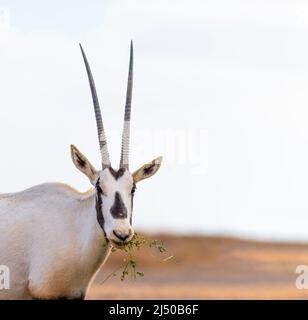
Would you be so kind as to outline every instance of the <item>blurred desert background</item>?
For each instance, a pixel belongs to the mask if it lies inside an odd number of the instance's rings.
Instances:
[[[176,2],[159,0],[116,0],[68,1],[7,0],[0,3],[0,98],[0,140],[1,152],[0,193],[15,192],[44,182],[55,181],[64,182],[83,192],[91,185],[72,164],[68,146],[73,143],[84,153],[97,169],[101,168],[91,96],[78,43],[82,43],[90,62],[101,105],[112,164],[117,166],[119,159],[130,40],[134,41],[134,84],[132,110],[130,169],[134,170],[159,155],[164,157],[159,173],[149,181],[138,184],[134,206],[133,226],[137,230],[143,230],[151,238],[163,240],[168,251],[174,258],[164,262],[156,252],[144,249],[137,254],[138,269],[146,275],[135,282],[119,280],[119,275],[103,283],[104,278],[122,264],[123,255],[120,251],[112,254],[92,285],[87,299],[175,299],[263,299],[308,298],[308,290],[295,289],[296,265],[308,265],[308,35],[308,3],[302,0],[180,0]]]
[[[124,253],[119,251],[112,253],[106,264],[99,273],[89,292],[87,299],[308,299],[308,290],[300,290],[295,287],[295,281],[297,277],[295,270],[298,265],[308,265],[308,244],[284,243],[275,243],[244,240],[227,237],[180,236],[157,234],[159,235],[146,235],[150,239],[159,239],[163,241],[168,252],[162,255],[155,250],[144,247],[136,254],[137,270],[144,272],[144,277],[133,281],[128,278],[123,281],[120,280],[120,273],[104,282],[107,276],[120,266],[123,262]],[[163,259],[173,254],[174,258],[164,262]]]

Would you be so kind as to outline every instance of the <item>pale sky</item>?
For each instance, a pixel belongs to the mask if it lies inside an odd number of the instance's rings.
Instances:
[[[58,181],[68,183],[80,190],[87,190],[91,184],[74,166],[70,158],[69,145],[73,142],[99,169],[100,161],[93,109],[86,74],[77,43],[81,42],[88,56],[97,85],[111,154],[114,166],[118,166],[129,54],[129,41],[133,38],[135,51],[135,65],[132,116],[133,140],[131,146],[131,168],[136,168],[160,155],[164,155],[164,163],[155,177],[141,183],[137,188],[134,210],[134,223],[136,227],[156,232],[162,231],[211,234],[216,233],[282,240],[308,240],[308,2],[292,0],[230,1],[226,0],[128,1],[26,1],[0,1],[0,143],[1,147],[0,192],[18,191],[43,182]]]

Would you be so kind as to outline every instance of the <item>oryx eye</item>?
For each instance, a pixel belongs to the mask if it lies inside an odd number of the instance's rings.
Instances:
[[[136,185],[133,185],[131,192],[132,196],[134,194],[136,189]]]
[[[103,194],[103,192],[99,184],[97,184],[96,187],[97,191],[102,194]]]

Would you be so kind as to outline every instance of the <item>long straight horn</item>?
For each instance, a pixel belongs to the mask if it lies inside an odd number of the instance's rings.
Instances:
[[[130,55],[129,70],[127,88],[126,101],[125,107],[124,124],[122,136],[122,146],[121,153],[120,168],[124,168],[128,169],[129,167],[129,151],[130,133],[130,129],[131,107],[132,94],[133,82],[133,44],[131,40],[130,53]]]
[[[91,91],[94,108],[97,128],[98,137],[99,141],[101,155],[102,161],[102,168],[104,169],[111,166],[107,145],[107,143],[104,128],[102,119],[101,112],[97,95],[94,81],[89,64],[81,44],[80,43],[80,47],[85,65],[88,77],[90,87]]]

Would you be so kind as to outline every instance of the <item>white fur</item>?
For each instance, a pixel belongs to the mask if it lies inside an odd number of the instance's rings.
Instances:
[[[157,163],[153,161],[143,166],[132,175],[127,170],[116,180],[108,168],[97,172],[84,156],[73,146],[72,153],[74,164],[88,176],[94,185],[99,181],[99,185],[103,192],[102,197],[102,209],[104,220],[104,231],[98,223],[96,208],[96,193],[94,188],[86,193],[80,193],[65,184],[55,183],[48,183],[33,187],[22,192],[0,195],[0,265],[7,265],[10,270],[10,290],[0,290],[0,299],[36,299],[79,298],[85,295],[91,281],[99,269],[107,259],[113,245],[119,242],[119,238],[114,233],[129,235],[125,242],[131,241],[134,233],[130,223],[132,188],[135,183],[152,175],[158,170],[162,159]],[[119,219],[112,217],[111,210],[114,203],[116,191],[120,194],[127,211],[127,217]],[[153,167],[151,173],[144,174],[145,167]],[[80,167],[77,158],[83,161],[84,165]]]
[[[110,173],[108,168],[100,172],[100,186],[104,193],[103,198],[103,203],[102,208],[104,213],[105,223],[105,231],[108,239],[115,241],[119,241],[114,234],[113,231],[115,231],[119,233],[130,234],[129,241],[133,236],[133,232],[132,228],[130,224],[131,210],[131,192],[133,185],[133,179],[130,173],[126,170],[123,175],[123,176],[116,180],[114,178]],[[111,214],[110,211],[115,199],[115,193],[117,192],[120,194],[123,202],[127,210],[127,218],[123,219],[114,219]]]
[[[37,298],[44,299],[64,297],[69,298],[78,298],[81,294],[85,294],[91,280],[110,253],[111,246],[107,243],[96,217],[95,202],[95,194],[93,190],[82,194],[63,184],[53,183],[40,185],[18,193],[0,195],[0,264],[7,265],[10,270],[10,290],[0,290],[0,299],[18,299]]]

